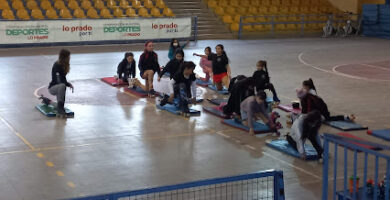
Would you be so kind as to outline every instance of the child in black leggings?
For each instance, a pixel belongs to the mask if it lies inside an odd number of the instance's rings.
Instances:
[[[256,86],[256,90],[263,90],[267,89],[271,91],[273,95],[273,100],[278,103],[280,102],[275,89],[272,83],[270,83],[270,78],[268,72],[267,66],[267,62],[263,60],[259,60],[256,65],[257,69],[253,74],[252,77],[253,77],[255,86]]]

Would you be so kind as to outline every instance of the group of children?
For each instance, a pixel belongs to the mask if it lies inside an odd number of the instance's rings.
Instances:
[[[263,60],[257,62],[256,69],[251,77],[241,75],[231,78],[231,72],[228,58],[223,45],[219,44],[215,47],[216,53],[212,52],[210,47],[205,47],[205,55],[193,54],[201,57],[200,65],[206,76],[203,80],[207,82],[211,80],[218,90],[225,88],[229,91],[230,95],[227,104],[223,106],[223,111],[226,116],[233,116],[241,123],[249,127],[249,134],[255,134],[253,129],[255,121],[260,119],[266,123],[271,129],[275,127],[267,109],[267,96],[264,90],[271,90],[274,102],[278,103],[280,102],[273,84],[271,83],[267,67],[267,62]],[[123,83],[128,83],[130,87],[141,87],[144,91],[148,92],[149,96],[154,96],[153,82],[154,74],[158,73],[158,82],[164,74],[169,73],[169,94],[165,94],[159,105],[162,106],[167,103],[173,103],[178,106],[184,116],[189,116],[189,104],[196,102],[196,78],[194,72],[196,65],[190,61],[184,61],[184,53],[183,49],[186,45],[180,46],[179,41],[173,38],[168,55],[170,60],[165,67],[161,71],[157,55],[154,51],[153,42],[146,42],[144,51],[140,57],[138,65],[141,78],[145,80],[145,84],[143,84],[136,78],[136,64],[133,53],[127,52],[117,68],[117,81]],[[304,142],[307,138],[312,143],[318,154],[321,157],[323,150],[318,134],[319,129],[323,120],[354,120],[355,116],[331,116],[325,103],[317,94],[313,81],[310,79],[303,82],[302,89],[297,90],[297,96],[300,100],[300,104],[302,108],[301,114],[294,114],[290,116],[292,125],[290,133],[286,137],[288,143],[300,153],[302,158],[305,158]],[[59,60],[55,62],[52,69],[52,80],[49,86],[49,92],[57,97],[58,114],[65,114],[64,105],[65,101],[66,87],[74,88],[71,83],[67,82],[66,76],[70,69],[69,63],[70,59],[70,52],[64,49],[60,51]]]

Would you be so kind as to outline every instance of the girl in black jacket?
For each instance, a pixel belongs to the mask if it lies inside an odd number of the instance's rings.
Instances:
[[[146,91],[148,92],[150,97],[153,97],[155,93],[153,87],[153,78],[156,71],[159,75],[160,73],[160,67],[158,62],[158,58],[157,54],[153,51],[153,42],[149,41],[147,42],[146,42],[144,51],[142,55],[140,56],[139,63],[138,67],[139,67],[141,77],[146,80],[145,81]]]
[[[184,54],[183,50],[177,50],[175,54],[176,54],[174,59],[170,60],[163,69],[158,78],[158,81],[160,81],[161,77],[167,72],[169,72],[170,79],[172,79],[179,70],[184,58]]]
[[[307,80],[303,81],[302,85],[302,89],[297,91],[297,95],[300,100],[301,105],[302,109],[302,114],[306,114],[314,110],[318,110],[327,122],[328,121],[351,121],[355,120],[355,116],[352,114],[353,115],[343,116],[344,115],[331,116],[326,103],[317,95],[317,91],[312,79]]]
[[[257,62],[257,70],[253,73],[252,78],[253,76],[255,87],[256,85],[256,90],[263,90],[267,89],[271,91],[273,95],[273,100],[278,103],[280,102],[279,97],[278,99],[276,91],[272,83],[270,83],[270,79],[267,68],[267,62],[263,60],[261,60]]]
[[[49,85],[48,89],[49,89],[50,94],[55,95],[57,98],[57,115],[62,116],[66,115],[66,113],[64,107],[66,91],[66,87],[68,87],[72,89],[73,92],[73,85],[67,81],[66,76],[68,73],[70,69],[70,51],[65,49],[62,49],[59,54],[59,58],[54,64],[51,72],[52,80]]]
[[[124,58],[119,64],[117,70],[118,81],[122,81],[128,83],[128,79],[131,78],[135,78],[136,74],[136,63],[134,59],[134,56],[132,52],[126,52]]]

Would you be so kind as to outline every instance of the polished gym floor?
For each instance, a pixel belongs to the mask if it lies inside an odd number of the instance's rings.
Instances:
[[[185,182],[208,178],[235,175],[270,169],[283,170],[286,199],[320,199],[322,182],[322,164],[300,160],[264,146],[267,139],[276,139],[276,135],[264,134],[253,137],[244,132],[221,124],[219,118],[204,112],[199,117],[183,118],[155,108],[155,99],[139,98],[101,82],[99,78],[115,75],[118,64],[126,51],[134,51],[137,62],[144,46],[140,45],[87,46],[65,47],[71,50],[71,70],[67,78],[75,87],[74,93],[68,92],[66,106],[75,112],[75,117],[67,119],[47,118],[33,107],[39,103],[36,92],[48,85],[52,66],[61,47],[0,49],[0,145],[0,200],[27,200],[60,199],[116,192]],[[206,46],[214,47],[222,42],[230,60],[233,75],[251,75],[259,59],[267,60],[270,76],[284,104],[296,99],[295,89],[300,87],[303,80],[313,78],[319,94],[327,103],[332,114],[356,114],[358,123],[366,125],[373,129],[390,128],[390,56],[390,40],[367,38],[319,39],[305,38],[301,39],[240,40],[224,41],[204,41],[192,42],[185,50],[185,59],[198,63],[200,58],[192,56],[193,52],[202,53]],[[155,44],[155,49],[159,56],[160,66],[167,63],[168,43]],[[200,95],[205,98],[222,97],[207,89],[199,88]],[[381,140],[366,135],[364,131],[356,131],[356,135],[374,142],[385,143]],[[321,132],[336,133],[341,131],[323,125]],[[280,122],[285,126],[285,112],[276,109],[281,115]],[[280,132],[287,133],[289,129],[285,128]],[[201,110],[201,104],[194,107]]]

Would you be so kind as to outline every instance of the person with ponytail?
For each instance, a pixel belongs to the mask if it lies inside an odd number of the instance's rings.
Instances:
[[[305,142],[307,138],[311,143],[315,149],[319,158],[322,158],[323,149],[318,132],[322,122],[321,118],[321,114],[318,110],[314,110],[308,113],[300,115],[294,122],[291,128],[291,132],[286,135],[286,140],[293,148],[299,152],[302,159],[306,159],[305,146]]]
[[[272,83],[270,83],[270,79],[267,67],[267,62],[263,60],[259,60],[256,65],[257,69],[253,74],[252,76],[254,80],[255,86],[257,90],[263,90],[267,89],[271,91],[273,95],[273,100],[277,103],[281,102],[277,95],[276,91]]]
[[[174,76],[179,70],[181,65],[182,65],[184,58],[184,54],[183,50],[177,50],[175,53],[175,58],[169,61],[163,69],[161,73],[159,74],[158,81],[160,81],[162,76],[167,72],[169,73],[170,78],[171,80]]]
[[[74,89],[72,84],[67,81],[66,75],[69,73],[70,69],[70,51],[66,49],[62,49],[59,54],[59,58],[58,59],[54,64],[51,72],[52,80],[49,85],[48,89],[49,89],[50,94],[56,96],[57,100],[57,111],[58,115],[62,116],[67,114],[66,113],[64,107],[65,102],[66,88],[67,87],[71,88],[73,92],[73,88]]]
[[[302,114],[306,114],[314,110],[318,110],[326,121],[355,121],[355,117],[352,113],[352,115],[345,116],[341,115],[335,116],[331,116],[327,105],[323,100],[320,96],[319,98],[316,88],[312,79],[311,78],[302,82],[302,89],[298,90],[297,91],[297,95],[300,100],[301,105],[302,109]]]
[[[132,78],[134,79],[136,75],[136,63],[134,59],[134,56],[132,52],[126,52],[123,59],[119,64],[117,68],[117,78],[118,82],[123,82],[127,83],[131,82],[128,80]]]
[[[153,81],[154,75],[156,72],[160,75],[160,67],[158,62],[158,58],[157,54],[152,50],[154,50],[153,43],[152,41],[149,41],[145,43],[145,48],[143,53],[140,57],[138,66],[140,71],[140,75],[145,81],[146,90],[149,94],[149,97],[154,97],[155,93],[154,89],[153,88]]]
[[[222,44],[218,44],[215,48],[216,49],[216,53],[211,53],[207,56],[208,55],[201,55],[194,53],[193,55],[202,57],[212,61],[213,82],[216,86],[217,90],[222,90],[223,88],[224,87],[228,89],[231,76],[231,71],[229,63],[229,60]]]
[[[266,106],[266,94],[263,90],[259,90],[256,95],[247,97],[241,104],[240,106],[241,110],[241,118],[242,124],[248,127],[249,127],[249,133],[250,135],[254,135],[254,124],[256,120],[260,119],[265,123],[272,129],[276,127],[275,126],[272,121],[267,111]]]
[[[165,95],[163,99],[161,100],[160,105],[163,106],[167,103],[174,103],[178,106],[182,113],[185,117],[189,117],[190,113],[188,105],[191,103],[196,103],[196,78],[194,73],[195,65],[193,62],[184,61],[179,70],[174,76],[171,80],[169,84],[169,95]]]

